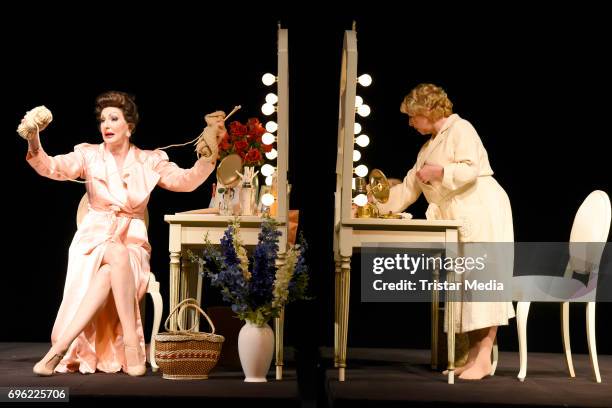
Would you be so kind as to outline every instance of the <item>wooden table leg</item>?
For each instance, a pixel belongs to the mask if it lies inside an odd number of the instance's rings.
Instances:
[[[275,318],[275,344],[276,376],[276,380],[282,380],[283,376],[283,367],[284,363],[283,346],[284,322],[285,308],[283,307],[278,318]]]
[[[455,295],[454,290],[449,289],[446,293],[447,298],[446,305],[446,311],[448,318],[447,342],[448,352],[448,384],[454,384],[454,374],[455,367],[454,363],[455,359],[455,324],[454,320],[455,304]],[[449,288],[455,282],[454,271],[447,271],[447,282],[449,282]]]
[[[283,353],[284,349],[284,323],[285,307],[281,308],[279,317],[275,319],[275,354],[276,376],[276,380],[282,380],[283,374],[284,357]],[[276,263],[277,268],[281,268],[285,264],[286,260],[286,253],[282,253],[278,252]]]
[[[340,307],[341,279],[341,261],[337,260],[335,262],[335,287],[334,308],[335,306],[334,315],[334,367],[338,369],[339,359],[339,335],[340,317],[339,313]]]
[[[199,307],[202,307],[202,296],[204,280],[203,273],[203,265],[200,263],[198,263],[197,270],[197,282],[196,299]],[[196,322],[195,330],[199,332],[199,324],[200,320],[199,317],[199,313],[198,315],[198,319],[197,317]]]
[[[455,356],[455,321],[454,321],[456,294],[455,290],[446,290],[446,313],[448,326],[447,335],[448,359],[448,384],[454,384]],[[446,256],[454,258],[458,257],[459,255],[458,231],[454,229],[447,229],[446,234]],[[454,269],[447,271],[447,282],[449,283],[449,287],[452,287],[456,280]]]
[[[431,368],[437,371],[438,367],[438,345],[439,329],[438,331],[439,323],[439,293],[438,288],[434,286],[434,290],[432,291],[431,314]],[[440,279],[440,272],[439,268],[435,268],[433,272],[432,277],[434,284],[437,285]]]
[[[349,312],[350,292],[350,280],[351,256],[341,256],[340,298],[339,309],[339,353],[338,357],[339,381],[345,381],[345,371],[346,366],[347,344]]]
[[[170,313],[176,307],[179,301],[180,279],[180,252],[170,252],[170,303],[169,307]],[[170,320],[170,328],[173,332],[177,330],[177,314],[173,314]]]
[[[190,276],[192,271],[191,266],[192,266],[191,262],[186,254],[183,254],[182,258],[180,278],[180,295],[179,302],[180,302],[190,297]],[[190,318],[195,310],[191,309],[186,311],[181,317],[180,323],[184,329],[191,327]]]

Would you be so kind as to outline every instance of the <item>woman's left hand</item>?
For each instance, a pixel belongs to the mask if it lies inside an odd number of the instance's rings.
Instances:
[[[217,144],[220,142],[223,137],[227,132],[225,125],[225,116],[226,118],[225,112],[221,111],[216,111],[206,115],[205,118],[208,127],[214,130],[216,134],[216,138]]]
[[[442,180],[444,172],[444,168],[442,166],[430,164],[426,163],[420,170],[416,172],[417,178],[423,183],[428,183],[434,181]]]

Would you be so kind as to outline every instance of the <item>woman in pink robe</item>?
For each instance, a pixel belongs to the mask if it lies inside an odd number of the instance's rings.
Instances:
[[[151,250],[143,217],[151,192],[157,185],[172,191],[192,191],[202,184],[215,168],[217,145],[213,146],[189,169],[182,169],[170,161],[165,152],[141,150],[129,142],[138,120],[137,106],[128,94],[113,91],[102,94],[96,99],[96,114],[99,120],[103,143],[98,145],[78,144],[71,153],[50,157],[42,149],[38,135],[28,138],[27,161],[40,175],[58,180],[85,179],[89,204],[89,211],[78,228],[69,250],[69,260],[63,299],[52,332],[52,348],[33,368],[37,375],[51,375],[55,372],[72,372],[78,370],[82,373],[123,371],[131,375],[145,375],[145,343],[138,305],[147,288]],[[211,123],[207,131],[215,133],[218,141],[225,131],[222,117]]]

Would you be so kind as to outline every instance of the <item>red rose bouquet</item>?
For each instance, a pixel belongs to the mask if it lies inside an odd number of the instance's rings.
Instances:
[[[244,166],[261,166],[264,162],[264,154],[272,150],[272,145],[266,145],[262,143],[262,137],[266,130],[257,118],[250,118],[245,125],[238,121],[234,121],[230,123],[228,133],[224,136],[219,145],[219,156],[221,160],[229,154],[237,154],[241,157]]]

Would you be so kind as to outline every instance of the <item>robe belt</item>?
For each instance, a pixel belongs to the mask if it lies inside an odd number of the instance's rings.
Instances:
[[[140,219],[144,220],[144,213],[129,212],[121,209],[120,207],[115,205],[111,205],[106,209],[102,209],[94,208],[90,206],[89,211],[97,213],[101,215],[107,215],[112,217],[127,218],[134,219],[132,218]]]
[[[431,220],[438,220],[443,219],[442,214],[440,207],[440,204],[444,203],[454,196],[455,196],[469,186],[464,186],[466,187],[461,188],[454,192],[445,196],[437,203],[430,203],[426,211],[426,219]],[[485,175],[481,175],[477,176],[478,178],[491,177],[490,173]]]
[[[109,217],[111,221],[107,231],[108,239],[111,242],[116,242],[121,243],[122,241],[121,237],[127,230],[132,219],[139,219],[144,220],[144,214],[124,211],[118,206],[112,205],[105,209],[98,209],[90,207],[90,211],[103,215],[105,215]],[[127,222],[120,225],[120,218],[127,219]]]

